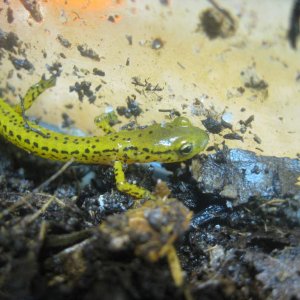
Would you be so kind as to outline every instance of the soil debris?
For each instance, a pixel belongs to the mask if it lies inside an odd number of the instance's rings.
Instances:
[[[210,39],[223,38],[228,38],[234,35],[237,29],[237,23],[235,19],[229,11],[222,8],[215,4],[215,1],[209,1],[214,3],[214,8],[209,8],[203,11],[200,16],[200,23],[198,26],[198,30],[202,29],[205,33]]]
[[[81,45],[78,45],[77,48],[81,55],[81,56],[91,58],[91,59],[96,61],[100,61],[100,57],[93,49],[89,48],[87,48],[89,47],[85,44]]]
[[[29,11],[30,14],[33,19],[37,22],[41,22],[43,21],[43,17],[41,12],[40,9],[39,1],[33,0],[20,0],[20,1],[23,5],[27,11]]]

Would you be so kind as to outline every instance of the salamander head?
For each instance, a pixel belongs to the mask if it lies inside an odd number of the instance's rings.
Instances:
[[[193,157],[200,152],[204,150],[209,140],[208,134],[203,130],[197,127],[193,126],[189,120],[185,117],[178,117],[171,122],[167,124],[166,128],[170,128],[171,132],[172,132],[170,140],[172,140],[170,149],[171,149],[172,158],[166,162],[178,162],[187,160]]]
[[[178,117],[172,121],[163,125],[157,124],[150,126],[143,130],[143,134],[138,141],[137,146],[140,151],[138,157],[130,157],[130,161],[141,162],[155,162],[153,161],[168,163],[186,161],[205,149],[209,139],[208,134],[203,130],[192,125],[188,119],[184,117]]]

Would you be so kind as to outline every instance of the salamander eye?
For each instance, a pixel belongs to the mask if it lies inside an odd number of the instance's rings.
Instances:
[[[180,148],[179,150],[180,154],[185,155],[187,155],[191,153],[193,149],[193,145],[190,143],[184,143]]]

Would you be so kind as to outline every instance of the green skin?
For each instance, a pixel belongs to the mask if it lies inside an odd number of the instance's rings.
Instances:
[[[96,136],[90,137],[80,137],[63,134],[48,130],[25,119],[21,112],[30,108],[35,99],[46,89],[55,85],[55,78],[51,77],[49,80],[41,79],[41,81],[29,89],[23,101],[23,110],[21,105],[11,107],[0,98],[0,134],[6,139],[17,146],[29,152],[44,158],[61,161],[66,161],[73,160],[80,163],[91,164],[99,164],[114,165],[116,174],[117,187],[123,191],[124,184],[129,185],[122,176],[117,176],[122,170],[122,163],[132,164],[133,163],[160,162],[167,163],[184,161],[194,156],[205,148],[208,142],[208,136],[206,132],[199,128],[192,125],[190,121],[184,117],[178,117],[169,123],[161,124],[154,124],[143,129],[127,130],[122,130],[117,132],[104,121],[99,122],[99,117],[97,123],[107,134],[101,137]],[[124,191],[136,197],[146,197],[144,189],[136,187],[144,192],[139,193],[132,192],[132,188],[126,188]]]

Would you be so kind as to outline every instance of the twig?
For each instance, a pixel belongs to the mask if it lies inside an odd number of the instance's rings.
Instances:
[[[72,159],[65,163],[58,171],[45,181],[32,191],[35,193],[44,190],[42,189],[54,180],[64,172],[74,161],[73,157]],[[6,215],[13,211],[20,206],[26,203],[28,205],[33,209],[33,208],[28,202],[28,200],[32,197],[32,193],[30,193],[11,205],[11,206],[4,210],[0,213],[0,220]],[[51,197],[51,198],[45,205],[51,200],[51,202],[46,206],[48,207],[52,201],[58,202],[57,203],[62,206],[65,206],[65,204],[54,196]],[[38,210],[34,215],[39,212],[41,210]]]
[[[33,214],[27,217],[27,219],[25,219],[25,223],[28,224],[32,222],[36,219],[44,212],[45,212],[50,205],[54,200],[55,196],[52,196],[42,207]]]
[[[45,181],[32,191],[35,192],[33,193],[43,190],[43,188],[53,181],[58,177],[74,162],[74,158],[72,158],[62,166],[58,171]]]
[[[219,6],[219,4],[215,1],[217,0],[208,0],[215,8],[216,9],[221,13],[223,14],[225,18],[227,18],[230,22],[233,27],[234,25],[234,21],[230,15],[226,10]]]

